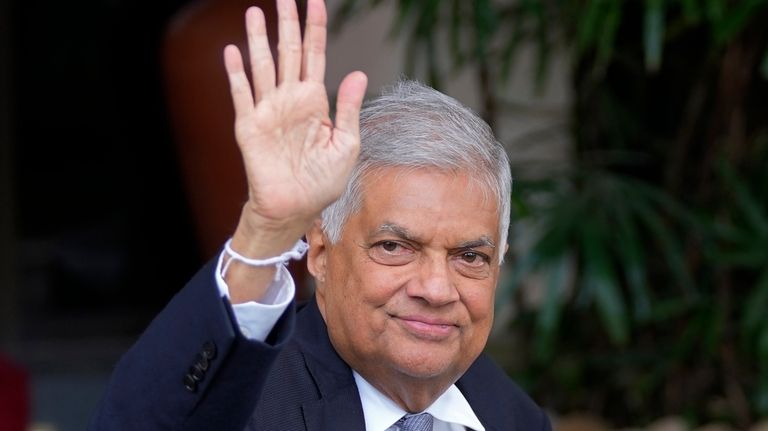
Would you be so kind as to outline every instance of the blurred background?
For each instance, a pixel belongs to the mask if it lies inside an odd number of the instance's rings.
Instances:
[[[359,68],[369,74],[371,95],[401,76],[416,77],[463,101],[486,118],[510,152],[515,182],[511,248],[497,295],[497,322],[487,351],[554,417],[558,430],[648,429],[663,430],[768,429],[768,170],[768,0],[328,0],[331,22],[327,84],[332,94],[345,73]],[[228,42],[244,46],[243,11],[257,3],[272,17],[275,9],[269,1],[217,0],[86,0],[78,2],[0,0],[0,430],[83,430],[116,361],[175,292],[230,235],[247,194],[235,144],[221,51]],[[310,295],[306,273],[298,265],[292,269]]]

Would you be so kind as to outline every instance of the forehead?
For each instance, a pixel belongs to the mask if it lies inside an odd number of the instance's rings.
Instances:
[[[440,235],[444,236],[473,238],[486,237],[498,242],[499,215],[495,193],[473,177],[466,171],[448,171],[431,168],[415,168],[390,167],[377,169],[367,173],[362,182],[362,200],[360,210],[356,218],[360,228],[372,231],[379,231],[382,225],[396,225],[406,228],[410,232],[428,236]]]

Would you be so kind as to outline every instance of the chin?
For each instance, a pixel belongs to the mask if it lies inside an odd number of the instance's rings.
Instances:
[[[440,377],[445,377],[454,374],[460,375],[462,371],[457,363],[456,358],[452,357],[448,358],[441,355],[432,354],[427,350],[411,355],[404,353],[400,355],[396,359],[396,369],[404,375],[417,379],[432,379]]]

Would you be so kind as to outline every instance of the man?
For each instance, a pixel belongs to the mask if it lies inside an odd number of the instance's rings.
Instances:
[[[302,43],[294,0],[279,0],[279,59],[276,73],[267,41],[263,13],[254,7],[246,13],[253,87],[249,84],[238,49],[229,45],[224,53],[236,114],[235,130],[248,177],[249,195],[236,230],[215,265],[210,263],[178,294],[119,363],[106,394],[91,422],[90,429],[255,430],[549,430],[545,414],[481,353],[492,325],[494,292],[506,244],[511,180],[506,156],[484,121],[454,100],[420,84],[404,81],[360,110],[366,83],[366,75],[354,71],[343,80],[338,91],[335,123],[331,121],[324,84],[326,13],[322,0],[309,0],[304,39]],[[316,296],[297,312],[293,303],[293,284],[282,263],[305,251],[299,239],[305,233],[309,243],[308,266],[316,281]]]

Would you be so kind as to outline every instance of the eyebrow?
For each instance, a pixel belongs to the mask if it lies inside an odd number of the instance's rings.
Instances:
[[[386,222],[378,227],[374,232],[374,236],[381,233],[391,233],[403,239],[411,241],[418,242],[418,238],[414,235],[410,233],[407,229],[394,223]]]
[[[484,235],[477,239],[466,241],[460,244],[457,248],[462,249],[467,249],[481,247],[486,246],[495,249],[496,247],[495,243],[487,236]]]
[[[397,223],[386,222],[378,227],[374,232],[374,236],[381,233],[390,233],[409,241],[420,242],[418,237],[410,232],[406,228],[396,224]],[[484,235],[480,237],[480,238],[466,241],[459,244],[455,249],[471,249],[485,246],[493,249],[497,248],[495,244],[488,236]]]

